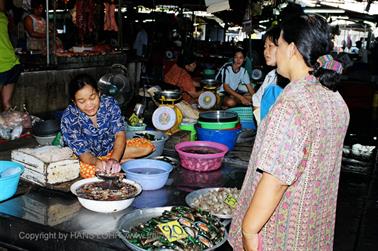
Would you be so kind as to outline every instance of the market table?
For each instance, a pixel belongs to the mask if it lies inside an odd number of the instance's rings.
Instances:
[[[246,168],[237,168],[224,164],[221,169],[212,172],[200,173],[191,171],[178,167],[172,172],[166,186],[160,190],[150,191],[144,191],[134,201],[131,207],[117,213],[105,214],[90,211],[82,207],[75,196],[70,193],[56,191],[34,186],[26,193],[0,203],[0,247],[23,250],[129,250],[121,240],[117,238],[115,232],[118,228],[123,216],[137,208],[146,208],[181,205],[185,205],[185,196],[191,191],[207,187],[236,187],[240,188],[243,181]],[[222,246],[222,250],[232,250],[227,243]],[[28,183],[22,185],[28,187]]]

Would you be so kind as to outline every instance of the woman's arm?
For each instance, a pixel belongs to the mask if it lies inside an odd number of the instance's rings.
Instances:
[[[79,160],[84,163],[92,165],[94,165],[96,169],[96,171],[101,171],[105,170],[105,162],[100,160],[96,157],[90,153],[89,152],[85,152],[79,156]]]
[[[229,94],[233,96],[237,99],[243,104],[246,105],[250,105],[251,101],[247,99],[247,98],[242,95],[238,93],[230,87],[229,86],[228,84],[224,83],[223,86],[224,90]]]
[[[42,33],[34,31],[33,26],[33,21],[31,17],[30,16],[26,16],[24,20],[24,26],[26,30],[31,37],[42,38],[43,38],[47,35],[44,33]]]
[[[246,85],[248,90],[251,95],[252,97],[255,92],[253,87],[251,83],[247,84]]]
[[[112,158],[113,159],[119,162],[121,159],[124,153],[126,145],[126,135],[125,131],[121,131],[117,133],[116,132],[114,145],[113,149]]]
[[[268,173],[264,172],[260,181],[256,188],[255,192],[242,224],[242,230],[244,235],[244,242],[245,246],[248,246],[250,240],[248,237],[256,233],[256,237],[259,232],[269,219],[275,210],[288,186],[275,177]]]

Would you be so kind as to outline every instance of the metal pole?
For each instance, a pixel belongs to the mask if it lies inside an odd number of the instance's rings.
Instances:
[[[119,0],[118,3],[118,35],[118,45],[119,49],[122,49],[123,47],[123,17],[121,9],[122,7],[122,0]]]
[[[53,52],[53,58],[54,64],[57,64],[56,51],[56,26],[57,28],[56,23],[56,2],[58,1],[54,1],[53,4],[53,11],[54,9],[53,15],[54,13],[53,22],[53,50],[54,54]]]
[[[49,39],[49,0],[46,0],[46,64],[49,65],[50,63],[50,56]]]

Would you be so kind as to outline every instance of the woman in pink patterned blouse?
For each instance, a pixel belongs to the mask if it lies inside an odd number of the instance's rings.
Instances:
[[[337,196],[343,144],[349,121],[348,109],[340,94],[336,90],[336,78],[342,71],[342,66],[328,54],[331,50],[330,28],[323,18],[311,15],[304,15],[295,17],[283,23],[276,53],[278,73],[291,80],[290,84],[283,91],[259,128],[240,196],[230,229],[229,241],[235,250],[323,250],[332,250]]]

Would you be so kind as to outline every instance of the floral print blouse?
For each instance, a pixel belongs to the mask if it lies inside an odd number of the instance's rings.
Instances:
[[[274,251],[285,250],[332,250],[334,233],[337,196],[341,163],[343,142],[349,123],[349,111],[342,97],[338,92],[334,92],[321,85],[315,77],[309,76],[304,79],[290,83],[284,90],[258,129],[256,139],[243,185],[237,208],[234,213],[230,230],[229,241],[235,250],[243,250],[241,229],[242,221],[247,210],[257,185],[262,175],[257,169],[272,175],[289,186],[273,214],[260,232],[262,240],[262,250],[270,250]]]

